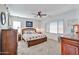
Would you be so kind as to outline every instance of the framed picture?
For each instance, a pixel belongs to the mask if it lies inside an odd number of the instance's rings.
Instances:
[[[26,21],[26,27],[33,27],[33,22],[31,21]]]

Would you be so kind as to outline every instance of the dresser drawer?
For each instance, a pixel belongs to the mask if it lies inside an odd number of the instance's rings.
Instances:
[[[71,39],[72,40],[68,39],[63,39],[63,41],[62,39],[63,43],[67,44],[71,44],[74,45],[79,46],[79,42],[77,41],[75,41]]]

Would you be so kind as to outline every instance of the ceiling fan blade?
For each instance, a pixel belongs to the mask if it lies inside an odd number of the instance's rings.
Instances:
[[[37,17],[37,15],[34,15],[34,17]]]
[[[38,14],[32,13],[32,15],[36,15]]]
[[[47,16],[47,14],[41,14],[41,16]]]

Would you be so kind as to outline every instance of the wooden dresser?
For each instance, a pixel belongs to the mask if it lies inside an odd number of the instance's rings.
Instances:
[[[65,37],[61,37],[61,54],[64,55],[79,55],[79,38],[77,39],[72,37],[72,38]]]
[[[17,31],[12,29],[2,29],[1,32],[1,54],[4,55],[16,55],[17,53]]]

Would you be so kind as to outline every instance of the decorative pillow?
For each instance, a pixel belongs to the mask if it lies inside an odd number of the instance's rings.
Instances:
[[[24,31],[24,34],[34,34],[36,32],[34,31]]]
[[[27,31],[22,32],[25,34],[26,34],[29,32]]]
[[[32,32],[27,32],[27,34],[32,34]]]

